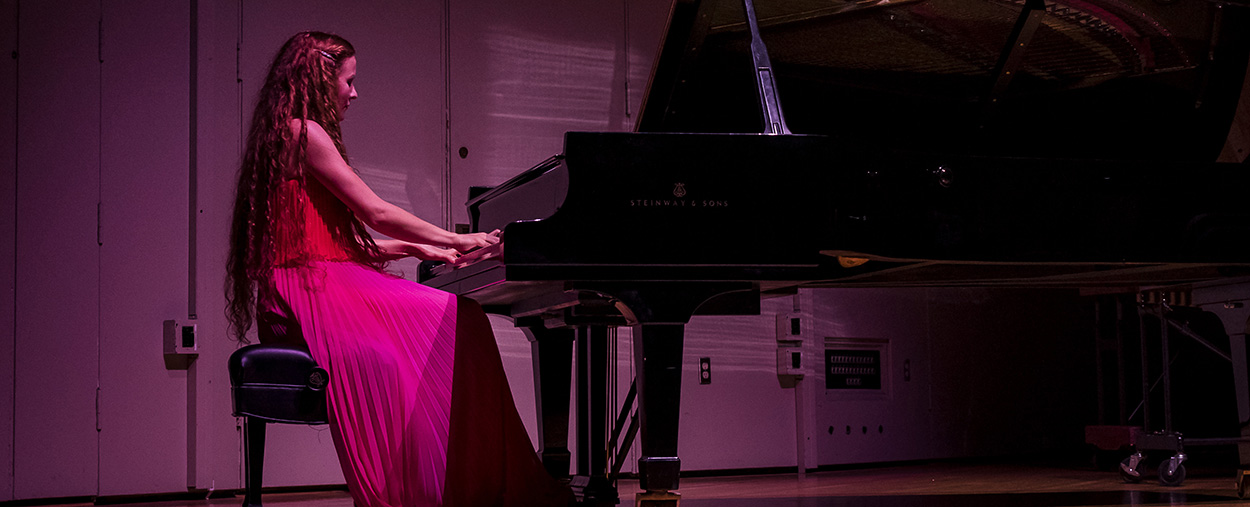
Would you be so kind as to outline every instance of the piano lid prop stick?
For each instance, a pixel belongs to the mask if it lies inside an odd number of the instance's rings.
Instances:
[[[765,134],[791,134],[785,122],[778,98],[770,60],[767,49],[760,35],[754,7],[753,0],[743,0],[747,21],[751,35],[751,52],[756,71],[757,84],[760,95],[760,106],[763,115]]]

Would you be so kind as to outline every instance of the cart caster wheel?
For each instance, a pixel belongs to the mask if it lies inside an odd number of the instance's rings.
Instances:
[[[1136,467],[1140,459],[1136,456],[1131,456],[1121,461],[1119,468],[1119,473],[1122,480],[1126,483],[1139,483],[1142,479],[1140,472]]]
[[[1237,475],[1236,486],[1238,499],[1244,499],[1247,493],[1247,489],[1250,488],[1250,470],[1239,470]]]
[[[1186,478],[1186,471],[1184,465],[1178,463],[1173,467],[1171,458],[1160,463],[1158,470],[1158,479],[1162,485],[1172,487],[1180,486]]]

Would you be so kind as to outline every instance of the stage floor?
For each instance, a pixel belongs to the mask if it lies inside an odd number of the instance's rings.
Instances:
[[[1191,475],[1180,487],[1164,487],[1154,480],[1152,472],[1141,484],[1124,484],[1115,472],[1063,467],[1020,464],[982,464],[928,463],[810,473],[801,479],[794,474],[749,476],[683,478],[680,483],[684,507],[735,507],[760,506],[793,507],[1023,507],[1062,506],[1066,507],[1194,505],[1209,506],[1250,506],[1236,497],[1235,479],[1230,472],[1191,471]],[[343,491],[299,493],[272,493],[264,495],[264,503],[271,506],[352,507],[351,498]],[[153,507],[238,506],[239,497],[208,500],[112,504],[122,507]],[[632,505],[636,481],[620,481],[622,506]],[[77,507],[91,504],[65,504]]]

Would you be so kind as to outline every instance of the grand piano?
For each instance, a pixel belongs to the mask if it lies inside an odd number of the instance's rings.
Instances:
[[[640,430],[640,504],[676,504],[680,461],[677,451],[683,330],[693,314],[758,314],[760,298],[810,287],[953,285],[1135,287],[1250,275],[1250,213],[1243,202],[1250,185],[1248,166],[1214,160],[1246,158],[1228,138],[1250,56],[1250,9],[1236,2],[1183,0],[675,0],[635,132],[568,132],[562,152],[494,187],[474,189],[468,203],[472,231],[504,230],[502,246],[493,258],[464,267],[425,267],[422,282],[479,301],[487,311],[510,317],[532,340],[542,458],[552,474],[568,477],[586,502],[616,503],[615,476],[636,432]],[[618,326],[632,326],[636,381],[614,421],[605,399],[607,354]],[[578,463],[569,463],[570,385],[577,388]],[[579,369],[569,373],[574,351]]]

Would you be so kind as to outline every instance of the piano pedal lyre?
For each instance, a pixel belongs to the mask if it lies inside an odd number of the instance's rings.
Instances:
[[[648,491],[636,493],[636,507],[679,507],[680,503],[680,493],[668,491]]]

